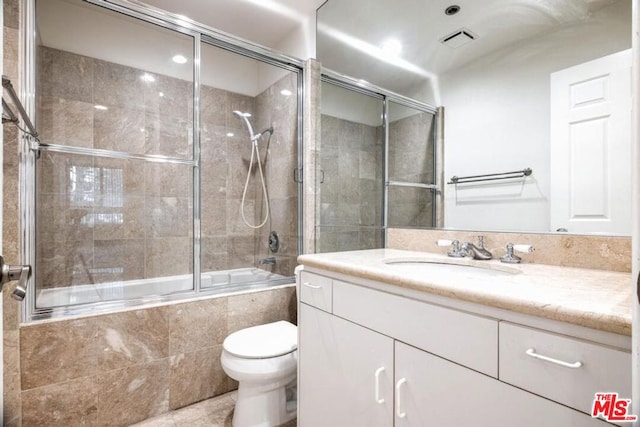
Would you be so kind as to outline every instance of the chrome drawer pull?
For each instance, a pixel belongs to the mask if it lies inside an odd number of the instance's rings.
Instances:
[[[567,362],[556,359],[536,353],[534,348],[530,348],[525,352],[528,356],[542,360],[559,365],[570,368],[575,369],[580,368],[583,364],[579,361],[572,363]]]
[[[303,284],[306,288],[307,287],[314,289],[319,289],[323,286],[317,285],[312,285],[308,282],[304,282]]]

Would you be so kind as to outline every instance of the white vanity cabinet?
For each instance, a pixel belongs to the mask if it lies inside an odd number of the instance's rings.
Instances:
[[[303,303],[298,314],[300,333],[299,347],[304,355],[299,361],[299,375],[301,379],[299,393],[299,426],[312,427],[347,426],[380,427],[393,425],[393,377],[394,345],[393,339],[344,320]]]
[[[555,426],[603,426],[607,424],[586,414],[588,401],[573,406],[562,394],[558,399],[552,392],[543,393],[554,385],[541,386],[555,367],[537,366],[540,374],[513,371],[513,367],[522,362],[506,359],[507,366],[500,362],[499,351],[513,351],[515,344],[524,345],[510,329],[511,325],[494,318],[389,293],[375,288],[351,283],[350,278],[333,279],[329,276],[302,271],[300,275],[299,334],[299,392],[298,423],[299,427],[384,426],[444,427],[466,425],[496,427],[517,425],[524,427]],[[588,384],[591,373],[582,379],[583,383],[565,384],[563,388],[625,386],[624,374],[630,375],[630,361],[615,374],[616,380],[611,382],[596,374],[597,384]],[[596,345],[593,360],[605,364],[611,355]],[[615,350],[612,362],[621,365],[627,361],[628,353]],[[509,384],[501,379],[502,369],[509,375]],[[513,337],[502,346],[502,335]],[[573,395],[582,395],[584,400],[585,391],[581,390]],[[539,377],[540,381],[534,382],[531,377]],[[618,389],[622,395],[628,390]],[[552,348],[561,345],[554,342]]]

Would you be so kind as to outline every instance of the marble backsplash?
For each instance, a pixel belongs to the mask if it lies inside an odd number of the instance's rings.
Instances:
[[[535,249],[533,253],[517,253],[522,259],[522,263],[533,263],[591,269],[625,272],[631,272],[631,237],[621,237],[578,235],[477,232],[446,230],[392,229],[387,230],[387,248],[400,249],[446,254],[450,247],[440,247],[435,244],[438,239],[456,239],[462,242],[466,241],[476,243],[478,234],[484,236],[485,248],[492,252],[494,258],[499,258],[504,255],[507,243],[522,244],[531,244]]]
[[[256,292],[209,298],[148,308],[72,319],[48,321],[21,326],[20,333],[22,418],[22,426],[55,425],[125,426],[236,389],[238,385],[223,372],[220,362],[223,341],[228,334],[247,327],[282,320],[296,322],[296,301],[294,284]]]

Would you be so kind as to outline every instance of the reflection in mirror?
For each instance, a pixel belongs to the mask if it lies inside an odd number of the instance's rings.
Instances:
[[[322,83],[320,156],[318,165],[320,208],[319,223],[316,227],[317,244],[316,252],[325,252],[378,248],[382,246],[383,149],[384,131],[382,118],[383,108],[383,98],[371,96],[340,87],[327,82]]]
[[[566,228],[569,233],[630,234],[630,144],[629,110],[630,90],[628,54],[614,55],[631,48],[631,0],[564,0],[550,3],[526,0],[457,1],[461,11],[451,17],[444,13],[448,4],[437,1],[403,0],[399,3],[329,0],[318,12],[317,55],[323,66],[421,101],[445,107],[444,132],[444,177],[499,173],[530,168],[534,173],[526,178],[444,186],[445,210],[444,228],[507,231],[550,232]]]
[[[435,223],[435,192],[431,189],[424,186],[435,183],[435,148],[435,115],[421,111],[389,101],[388,196],[388,227],[409,227],[432,228]]]

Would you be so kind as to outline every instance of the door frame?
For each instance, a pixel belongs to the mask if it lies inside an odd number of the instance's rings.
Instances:
[[[632,141],[632,236],[632,280],[631,284],[632,296],[632,414],[640,415],[640,289],[638,282],[640,267],[640,139],[640,102],[638,98],[640,94],[640,36],[638,32],[640,28],[640,0],[633,0],[632,10]],[[636,427],[640,427],[640,419],[632,424]]]

